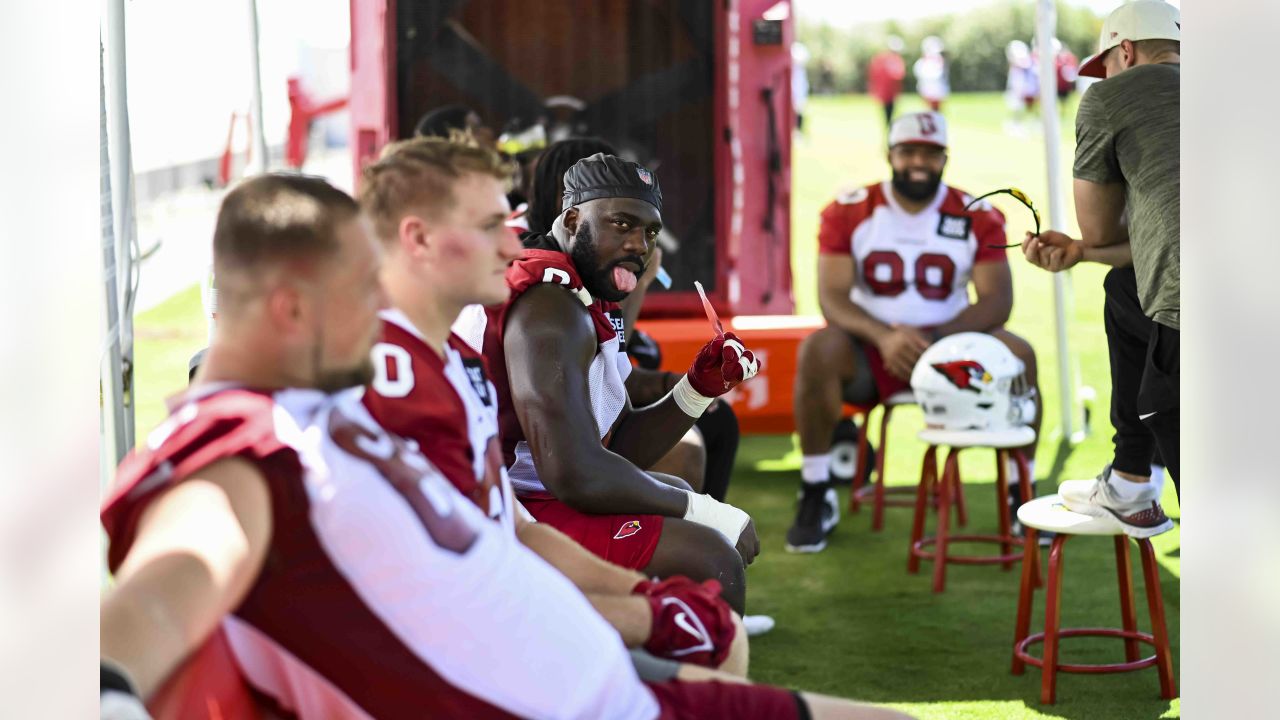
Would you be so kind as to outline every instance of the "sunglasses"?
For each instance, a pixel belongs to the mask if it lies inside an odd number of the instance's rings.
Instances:
[[[1035,227],[1035,236],[1040,235],[1040,217],[1032,202],[1023,191],[1014,187],[1010,187],[992,191],[976,197],[963,208],[967,210],[980,201],[988,197],[999,194],[1006,194],[1012,196],[1030,210],[1034,219]],[[1020,247],[1022,242],[1010,244],[989,244],[988,247],[995,249],[1004,249]]]

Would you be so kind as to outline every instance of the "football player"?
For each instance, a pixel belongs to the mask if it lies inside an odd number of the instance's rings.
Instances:
[[[505,270],[521,253],[520,239],[503,223],[510,211],[504,194],[511,167],[495,152],[469,143],[420,138],[387,146],[379,161],[366,167],[359,197],[384,248],[383,281],[393,307],[382,312],[383,337],[373,350],[374,380],[363,402],[383,428],[416,442],[422,452],[465,496],[574,582],[631,647],[642,646],[663,657],[714,666],[745,676],[746,648],[734,616],[718,595],[719,583],[711,579],[700,585],[678,576],[653,584],[643,574],[599,559],[549,524],[533,522],[513,496],[502,458],[498,425],[497,393],[480,355],[449,330],[464,306],[500,304],[508,298]],[[678,624],[682,613],[696,617],[698,622]]]
[[[573,585],[466,498],[408,441],[381,428],[360,401],[374,373],[369,354],[381,335],[380,252],[351,198],[319,178],[268,175],[247,180],[224,198],[214,236],[214,263],[220,286],[219,328],[192,388],[171,403],[172,413],[122,465],[101,516],[110,540],[108,563],[119,582],[101,605],[101,650],[117,689],[148,697],[220,627],[248,684],[285,712],[303,718],[505,718],[902,717],[890,711],[765,686],[714,682],[640,683],[620,638]]]
[[[892,179],[844,193],[822,210],[819,234],[818,287],[820,305],[827,325],[805,339],[798,350],[794,414],[802,452],[802,489],[795,520],[786,537],[786,549],[795,552],[821,552],[838,520],[837,498],[829,480],[831,436],[842,412],[842,401],[869,407],[907,389],[915,362],[930,344],[946,335],[967,331],[987,332],[1004,342],[1025,365],[1027,382],[1036,387],[1036,361],[1030,344],[1004,329],[1013,302],[1011,274],[1003,247],[1007,244],[1003,214],[984,202],[966,210],[972,197],[941,182],[947,159],[947,128],[942,114],[921,111],[898,118],[890,128],[888,157]],[[1022,449],[1027,458],[1034,458],[1034,444]],[[970,303],[970,284],[977,299]],[[1033,426],[1038,430],[1039,411]]]
[[[741,615],[745,604],[745,567],[758,553],[758,540],[750,517],[740,509],[693,491],[682,479],[647,470],[666,454],[713,400],[758,372],[758,361],[731,332],[717,335],[702,348],[691,368],[662,400],[643,408],[632,408],[625,382],[632,368],[622,348],[625,328],[617,303],[630,294],[651,258],[661,226],[662,195],[657,179],[646,167],[601,152],[576,162],[564,176],[563,210],[553,223],[551,235],[527,235],[522,254],[506,273],[511,297],[501,305],[465,310],[454,330],[487,358],[497,386],[504,456],[514,488],[533,517],[555,526],[605,560],[655,576],[685,575],[696,580],[718,579],[731,606]]]

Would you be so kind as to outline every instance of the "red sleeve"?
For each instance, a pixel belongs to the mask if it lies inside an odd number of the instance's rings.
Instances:
[[[1008,262],[1006,249],[1002,246],[1008,243],[1004,216],[998,209],[992,208],[973,213],[973,229],[977,242],[974,261],[975,265],[988,262]]]
[[[133,451],[120,465],[114,490],[103,505],[101,520],[110,540],[107,566],[114,571],[123,560],[132,544],[140,517],[147,506],[163,493],[199,470],[225,458],[241,457],[260,465],[278,456],[287,462],[298,463],[296,453],[276,436],[273,415],[274,403],[270,395],[246,390],[229,390],[182,405],[155,432],[161,435],[157,446]]]
[[[821,211],[818,241],[820,254],[832,254],[851,255],[852,249],[852,225],[849,221],[849,206],[837,201],[833,201]]]
[[[394,397],[379,394],[376,383],[367,388],[362,401],[373,417],[388,431],[417,443],[422,453],[461,491],[468,492],[475,483],[474,471],[471,464],[471,449],[466,412],[460,399],[440,368],[430,365],[422,356],[395,339],[388,328],[382,342],[401,347],[410,355],[411,372],[405,375],[403,367],[398,370],[400,383]]]

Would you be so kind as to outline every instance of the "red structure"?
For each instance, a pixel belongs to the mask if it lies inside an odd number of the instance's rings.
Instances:
[[[289,103],[291,112],[285,151],[286,164],[292,169],[300,169],[306,161],[311,123],[320,116],[340,110],[347,106],[348,98],[344,97],[335,98],[324,102],[318,102],[307,93],[298,77],[288,77],[287,82]]]
[[[665,195],[664,215],[673,241],[665,250],[664,265],[675,281],[670,291],[650,291],[646,317],[700,317],[702,312],[692,281],[701,280],[723,315],[790,314],[793,308],[789,262],[791,128],[795,125],[790,94],[792,23],[789,0],[733,0],[695,3],[678,0],[550,0],[534,3],[519,0],[404,2],[393,0],[351,0],[352,148],[356,174],[388,141],[408,135],[420,116],[441,105],[460,104],[475,110],[494,130],[542,122],[553,130],[602,136],[658,173]],[[549,109],[547,100],[567,98],[578,102],[552,104],[569,111]]]

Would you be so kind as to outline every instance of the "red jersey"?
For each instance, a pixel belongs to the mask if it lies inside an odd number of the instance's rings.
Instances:
[[[604,438],[611,430],[627,403],[626,379],[631,371],[631,365],[625,353],[623,320],[617,303],[592,298],[585,288],[571,260],[566,254],[555,250],[525,249],[521,257],[507,270],[506,279],[512,294],[504,304],[484,308],[473,306],[462,312],[453,330],[472,347],[480,350],[492,371],[499,402],[499,423],[504,455],[512,485],[519,495],[532,494],[548,498],[546,489],[538,479],[531,454],[512,402],[503,341],[505,325],[509,311],[525,292],[536,285],[548,283],[564,288],[583,303],[598,340],[597,352],[588,370],[589,392],[600,438]]]
[[[484,359],[456,335],[449,337],[443,358],[430,347],[409,319],[399,310],[383,311],[383,339],[371,351],[376,375],[363,403],[385,429],[417,443],[419,449],[456,488],[490,516],[514,531],[513,498],[502,457],[499,435],[497,390],[488,376]]]
[[[853,256],[856,274],[849,298],[879,321],[931,328],[947,322],[969,305],[968,287],[974,265],[986,262],[1008,262],[1002,246],[1007,243],[1003,215],[984,200],[965,211],[972,196],[941,183],[933,201],[919,213],[907,213],[895,200],[888,180],[840,196],[822,211],[819,234],[819,253]]]
[[[120,466],[117,485],[105,504],[101,519],[110,538],[109,565],[117,569],[134,541],[138,520],[151,501],[204,467],[227,457],[242,457],[263,473],[271,503],[272,532],[262,569],[244,599],[222,623],[235,660],[246,681],[287,711],[305,718],[345,719],[447,717],[656,718],[660,711],[656,698],[638,679],[621,639],[571,583],[467,501],[409,442],[380,428],[361,403],[362,388],[327,395],[315,390],[256,391],[207,385],[180,399],[169,418]]]
[[[871,59],[868,70],[868,92],[883,103],[892,102],[901,91],[902,83],[905,73],[905,65],[901,56],[889,50],[885,50],[877,54]]]

